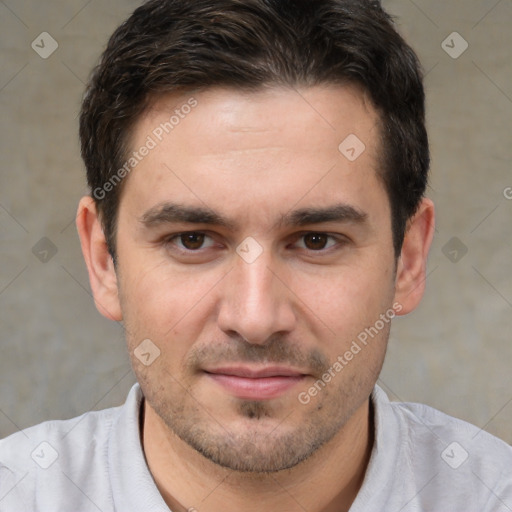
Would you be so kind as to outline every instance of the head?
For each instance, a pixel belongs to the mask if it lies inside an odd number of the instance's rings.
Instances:
[[[123,321],[133,366],[149,406],[168,431],[216,463],[239,471],[274,471],[295,466],[338,435],[367,400],[383,363],[391,318],[416,308],[423,290],[425,261],[433,230],[433,206],[424,197],[429,161],[422,80],[416,56],[395,30],[391,20],[377,1],[335,0],[300,1],[248,0],[155,1],[146,3],[115,31],[88,85],[80,119],[82,152],[93,197],[82,199],[77,222],[97,306],[106,317]]]

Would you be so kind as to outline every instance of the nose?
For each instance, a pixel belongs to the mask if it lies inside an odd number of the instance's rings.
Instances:
[[[221,302],[218,315],[218,326],[229,336],[239,335],[248,343],[262,345],[267,343],[277,334],[283,335],[292,331],[296,324],[296,316],[293,305],[293,293],[287,286],[285,273],[273,264],[269,251],[264,251],[255,262],[249,263],[236,256],[235,265],[224,281]]]

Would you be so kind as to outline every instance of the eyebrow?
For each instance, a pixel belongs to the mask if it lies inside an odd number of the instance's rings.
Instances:
[[[225,227],[232,230],[235,228],[235,224],[231,221],[223,217],[212,210],[204,207],[194,207],[171,203],[161,203],[145,212],[138,220],[146,227],[149,228],[158,226],[162,224],[174,223],[183,222],[181,223],[202,224],[215,225]]]
[[[361,224],[367,220],[368,215],[364,212],[350,205],[344,204],[339,204],[321,208],[306,208],[295,210],[284,215],[279,223],[280,225],[295,226],[302,226],[310,224],[317,224],[331,222],[337,222]]]
[[[163,224],[180,223],[201,224],[221,226],[235,232],[237,225],[235,221],[224,217],[211,209],[204,207],[189,206],[165,202],[151,208],[138,219],[146,228],[152,228]],[[282,215],[273,228],[277,228],[285,226],[301,226],[331,222],[336,222],[362,224],[367,221],[368,214],[348,204],[336,204],[326,207],[310,207],[294,210]]]

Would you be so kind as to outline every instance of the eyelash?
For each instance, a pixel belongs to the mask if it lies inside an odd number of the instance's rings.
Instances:
[[[294,236],[294,244],[308,235],[319,235],[328,237],[328,239],[336,241],[336,243],[323,249],[313,250],[315,249],[299,248],[308,253],[318,255],[326,254],[338,249],[342,246],[346,245],[349,241],[347,237],[340,235],[333,235],[325,232],[317,231],[309,231],[300,233]],[[197,250],[182,248],[179,247],[173,242],[180,239],[183,235],[203,235],[213,241],[213,237],[206,232],[202,231],[186,231],[171,235],[165,238],[164,243],[166,247],[172,246],[173,250],[183,255],[198,255],[215,245],[213,243],[210,247],[195,249]]]

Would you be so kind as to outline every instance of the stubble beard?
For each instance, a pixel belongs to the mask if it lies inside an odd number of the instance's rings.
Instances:
[[[137,375],[145,398],[167,428],[170,438],[175,436],[213,463],[224,468],[241,473],[274,473],[293,468],[313,456],[316,452],[339,434],[352,416],[368,399],[382,368],[389,334],[389,326],[373,344],[379,344],[378,354],[368,355],[367,361],[348,373],[346,368],[319,392],[306,407],[298,401],[298,391],[289,413],[283,416],[283,403],[278,400],[261,401],[233,399],[237,421],[235,429],[229,425],[211,402],[200,403],[193,395],[193,389],[187,390],[173,378],[165,377],[165,369],[156,382],[153,374]],[[293,354],[293,346],[279,340],[269,347],[252,347],[216,353],[221,361],[261,361],[299,363],[299,356]],[[320,376],[329,368],[328,361],[315,351],[306,357],[302,355],[302,367],[316,368],[314,374]],[[210,353],[208,348],[196,353],[188,369],[201,366]],[[310,363],[306,366],[304,358]]]
[[[297,407],[280,422],[276,421],[277,411],[269,402],[239,400],[236,407],[239,419],[243,419],[244,428],[232,429],[221,423],[222,419],[212,415],[195,402],[191,404],[172,404],[151,396],[145,397],[165,424],[170,434],[178,438],[214,464],[233,471],[243,473],[273,473],[293,468],[308,459],[340,432],[351,417],[367,398],[366,394],[362,401],[354,399],[362,394],[353,390],[368,387],[368,381],[361,382],[355,377],[351,382],[344,382],[345,386],[330,390],[326,387],[322,392],[323,396],[306,412],[305,407],[297,402]],[[267,428],[272,421],[272,429]]]

